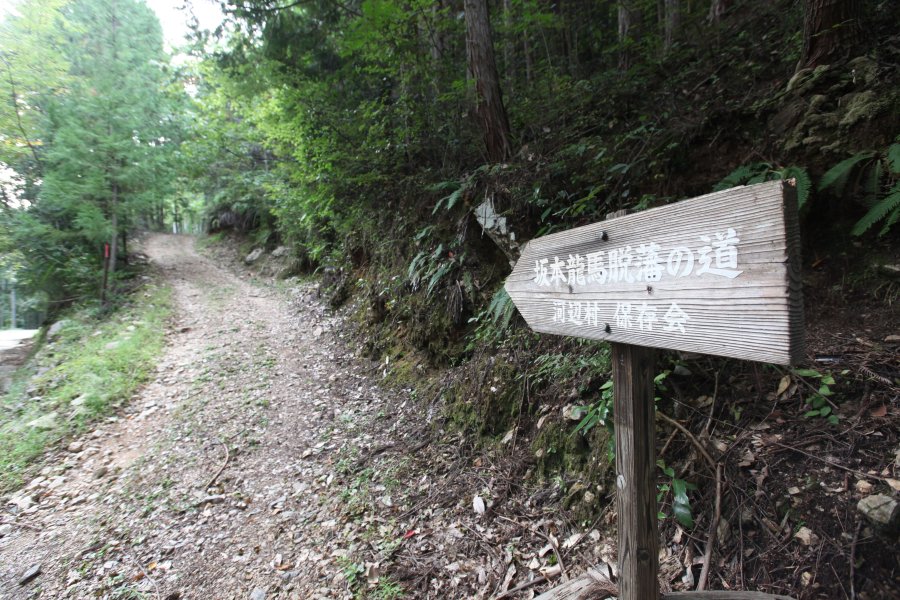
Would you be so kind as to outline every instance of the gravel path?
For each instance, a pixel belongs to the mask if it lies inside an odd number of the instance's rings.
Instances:
[[[26,598],[144,598],[150,600],[487,599],[523,584],[525,589],[514,598],[531,598],[561,577],[550,538],[564,555],[571,575],[600,562],[614,563],[614,552],[599,523],[571,523],[559,510],[565,487],[533,488],[527,483],[528,451],[517,448],[514,429],[499,444],[480,447],[445,423],[440,392],[433,398],[414,398],[414,391],[383,388],[378,384],[395,369],[426,370],[426,364],[375,363],[359,355],[351,325],[325,308],[314,284],[261,279],[244,269],[227,270],[216,263],[239,265],[233,256],[214,261],[195,252],[192,238],[156,234],[145,241],[143,248],[174,295],[175,314],[156,376],[122,411],[66,447],[51,451],[41,475],[5,501],[0,530],[0,600]],[[485,380],[490,375],[472,370],[470,376]]]
[[[157,235],[146,240],[145,250],[174,291],[176,318],[156,376],[118,417],[111,418],[52,458],[42,475],[29,484],[23,493],[34,506],[12,506],[17,522],[0,541],[0,598],[154,597],[159,598],[352,598],[348,549],[322,543],[339,530],[343,499],[334,486],[335,468],[352,437],[354,448],[364,448],[372,436],[362,428],[386,402],[363,370],[369,362],[349,368],[356,360],[335,331],[335,318],[326,315],[311,284],[287,289],[257,287],[248,274],[238,276],[195,252],[192,238]],[[41,573],[24,582],[36,564]]]

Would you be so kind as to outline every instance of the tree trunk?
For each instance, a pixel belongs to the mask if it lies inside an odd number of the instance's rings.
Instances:
[[[469,73],[475,85],[475,109],[482,131],[487,151],[488,160],[493,163],[503,162],[509,158],[511,153],[509,122],[503,102],[494,53],[487,4],[486,0],[465,0],[464,5],[467,34],[466,42]]]
[[[514,96],[515,73],[515,66],[513,58],[515,51],[515,38],[512,33],[513,15],[510,0],[503,0],[503,17],[506,36],[503,42],[503,51],[504,77],[506,88]]]
[[[859,39],[861,34],[860,19],[862,12],[862,4],[860,0],[804,0],[804,17],[803,46],[801,56],[796,69],[812,68],[829,62],[848,52]]]
[[[109,268],[109,274],[115,273],[118,244],[118,184],[113,182],[112,190],[112,194],[110,210],[111,214],[110,218],[112,231],[110,247]]]
[[[710,24],[716,24],[720,22],[723,16],[730,6],[731,2],[730,0],[711,0],[709,13],[707,18]]]
[[[526,26],[523,30],[523,51],[525,59],[526,81],[529,85],[533,79],[533,64],[529,38],[529,32]]]
[[[680,19],[681,15],[680,0],[665,0],[664,50],[666,54],[671,48],[678,34],[680,27]]]
[[[638,26],[640,18],[640,13],[632,0],[619,0],[618,5],[618,39],[620,47],[619,54],[619,69],[624,71],[630,68],[633,58],[632,45],[636,42],[638,33]]]
[[[17,324],[17,303],[15,283],[14,282],[10,288],[10,308],[11,316],[10,320],[12,329],[15,329]]]

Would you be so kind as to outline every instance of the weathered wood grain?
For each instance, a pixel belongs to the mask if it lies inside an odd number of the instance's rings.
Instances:
[[[616,465],[619,596],[622,600],[645,600],[659,596],[658,571],[658,526],[655,477],[655,411],[653,391],[653,379],[655,372],[654,349],[639,346],[614,343],[612,347],[612,360],[614,399],[613,411],[616,452]]]
[[[582,575],[536,596],[534,600],[597,600],[614,599],[622,600],[622,596],[617,596],[616,586],[610,579],[604,568],[592,568]],[[751,591],[705,591],[703,592],[670,592],[661,594],[661,600],[796,600],[792,597]]]
[[[616,588],[603,569],[591,568],[581,576],[562,584],[535,597],[535,600],[581,600],[603,598],[603,593],[610,594],[614,598]]]
[[[796,363],[803,358],[803,311],[800,276],[799,233],[795,189],[789,182],[777,181],[732,189],[539,238],[528,242],[505,287],[522,315],[535,331],[784,364]],[[658,245],[663,263],[674,248],[689,248],[695,263],[691,275],[673,276],[666,269],[658,280],[564,282],[560,278],[539,285],[535,262],[544,259],[566,261],[571,256],[586,257],[590,253],[616,251],[630,247],[632,251],[651,242]],[[716,240],[716,234],[725,234],[730,227],[736,233],[737,270],[742,272],[733,279],[707,272],[698,275],[700,248],[709,245],[701,236]],[[688,318],[681,331],[663,319],[673,302]],[[656,319],[639,328],[635,320],[637,312],[646,303]],[[560,317],[560,306],[553,301],[579,304]],[[617,312],[624,304],[631,308],[631,317],[616,319]],[[585,307],[593,311],[591,317],[583,319]]]
[[[617,600],[617,595],[609,593],[607,585],[601,582],[596,575],[586,574],[537,596],[533,600]],[[759,592],[737,591],[707,591],[703,592],[674,592],[664,593],[659,596],[662,600],[796,600],[790,596],[776,595]]]

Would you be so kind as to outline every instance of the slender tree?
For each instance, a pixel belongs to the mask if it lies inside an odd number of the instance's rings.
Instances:
[[[671,48],[675,41],[680,29],[681,11],[680,0],[665,0],[664,4],[665,10],[664,37],[664,49],[667,53]]]
[[[619,0],[617,4],[618,37],[619,47],[619,70],[627,70],[631,65],[633,52],[632,47],[637,40],[640,21],[640,13],[635,0]]]
[[[495,163],[502,162],[511,156],[510,127],[502,96],[496,64],[487,4],[486,0],[465,0],[466,44],[468,69],[475,86],[475,110],[482,132],[489,161]]]
[[[707,18],[710,23],[713,24],[720,22],[722,18],[731,5],[731,0],[710,0],[710,6]]]

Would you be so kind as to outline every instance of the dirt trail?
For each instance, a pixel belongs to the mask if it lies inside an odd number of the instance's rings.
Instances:
[[[192,238],[157,235],[146,240],[145,250],[174,291],[176,318],[157,375],[119,416],[107,420],[68,449],[58,451],[42,474],[25,488],[34,505],[19,512],[12,532],[0,540],[0,598],[146,597],[151,598],[352,598],[345,566],[348,549],[322,543],[340,529],[341,498],[334,485],[334,468],[349,438],[357,448],[375,443],[372,433],[361,426],[387,403],[363,369],[343,343],[334,318],[326,315],[309,284],[287,289],[257,286],[248,275],[238,276],[195,252]],[[42,571],[28,583],[21,583],[24,572],[38,564]]]

